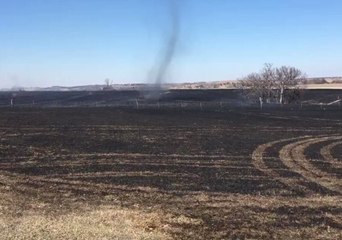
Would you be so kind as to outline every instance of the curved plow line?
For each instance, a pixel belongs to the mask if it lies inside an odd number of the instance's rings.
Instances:
[[[37,176],[27,176],[20,174],[4,172],[5,178],[11,178],[10,182],[6,179],[5,185],[10,185],[19,190],[26,192],[38,192],[41,194],[43,193],[36,187],[43,187],[48,189],[48,191],[45,191],[47,195],[53,191],[59,190],[64,191],[84,191],[92,193],[98,193],[100,192],[110,194],[116,191],[127,192],[135,192],[146,193],[150,194],[152,192],[164,194],[201,194],[204,192],[200,190],[193,191],[185,190],[163,190],[156,187],[152,187],[138,186],[134,187],[125,185],[115,185],[104,183],[95,183],[73,180],[56,179],[52,178],[51,179],[43,177]],[[212,192],[212,194],[219,195],[225,195],[220,192]],[[37,186],[31,186],[28,184],[34,184]],[[2,174],[2,171],[0,171],[0,178]]]
[[[195,158],[218,158],[219,160],[223,160],[226,158],[246,158],[249,156],[239,155],[215,155],[193,154],[194,155],[186,154],[157,154],[135,153],[119,153],[112,152],[108,153],[76,153],[64,154],[60,154],[54,158],[59,158],[80,157],[130,157],[134,158],[143,157],[166,158],[164,157],[171,158],[186,158],[186,160],[198,160]],[[18,159],[24,159],[29,158],[34,156],[19,156]],[[40,150],[42,151],[47,149],[43,148],[40,148],[36,147],[31,149],[36,150]],[[0,143],[0,148],[3,147]]]
[[[122,157],[117,157],[113,156],[113,158],[99,156],[99,158],[86,158],[80,159],[80,157],[70,157],[66,156],[60,157],[52,157],[48,156],[44,157],[25,157],[5,158],[1,158],[0,166],[27,166],[37,165],[41,166],[64,165],[83,164],[118,163],[143,163],[156,164],[160,163],[171,164],[183,164],[190,165],[194,164],[209,165],[219,165],[228,166],[232,165],[243,166],[250,166],[250,163],[248,161],[248,157],[238,158],[227,156],[227,159],[210,159],[212,160],[204,159],[189,159],[183,158],[179,159],[165,158],[161,157],[156,159],[147,157],[136,158]],[[241,162],[236,159],[246,160],[246,162]],[[47,157],[50,161],[45,161]],[[63,159],[61,160],[55,160],[57,159]],[[80,160],[73,160],[78,159]]]
[[[89,159],[70,161],[60,161],[42,162],[36,161],[33,159],[26,162],[4,162],[0,163],[0,169],[22,168],[33,167],[54,167],[79,166],[102,165],[141,165],[152,166],[156,165],[165,166],[172,166],[176,165],[181,166],[206,167],[216,166],[232,168],[251,168],[252,166],[248,163],[242,164],[235,160],[216,160],[212,161],[204,160],[206,161],[199,160],[194,162],[182,160],[168,160],[164,159],[156,160],[147,160],[143,159],[139,160],[133,159]]]
[[[264,160],[264,156],[263,156],[267,149],[270,148],[276,144],[281,143],[283,143],[295,140],[306,139],[312,136],[302,136],[304,137],[299,137],[293,138],[283,139],[271,142],[265,144],[259,145],[252,155],[252,162],[255,167],[267,175],[275,179],[289,187],[292,190],[296,191],[301,190],[299,191],[307,190],[306,188],[302,187],[299,183],[298,179],[293,179],[281,177],[277,172],[270,168],[266,165]],[[310,191],[310,193],[314,193],[312,192]]]
[[[333,148],[339,145],[342,145],[342,141],[337,141],[339,142],[334,142],[330,144],[323,147],[320,152],[323,158],[329,163],[333,166],[336,167],[341,168],[342,166],[342,161],[340,161],[332,156],[331,152]]]
[[[61,154],[41,156],[42,154],[39,156],[23,156],[7,157],[1,158],[2,163],[16,163],[20,164],[25,162],[16,160],[20,160],[42,162],[48,158],[49,158],[50,162],[63,162],[72,160],[73,158],[82,159],[74,162],[83,161],[111,161],[115,160],[132,161],[146,161],[147,159],[151,162],[162,162],[166,161],[177,162],[187,162],[191,161],[195,163],[215,163],[238,162],[238,159],[244,159],[248,162],[249,156],[236,156],[232,155],[220,156],[187,156],[159,155],[160,156],[150,155],[132,156],[129,154],[124,154],[120,155],[114,154],[109,155],[97,154],[88,155],[80,154],[67,154],[61,155]],[[120,158],[118,159],[112,159],[114,158]],[[1,151],[1,145],[0,148]]]
[[[125,166],[138,167],[146,166],[153,167],[176,167],[199,168],[209,168],[216,169],[218,168],[235,170],[254,169],[252,166],[239,166],[227,164],[219,164],[211,163],[213,164],[205,163],[206,164],[198,163],[189,164],[183,163],[173,163],[175,164],[167,163],[162,163],[140,162],[122,162],[124,161],[116,162],[118,161],[112,162],[104,162],[88,162],[78,163],[80,162],[74,163],[62,163],[40,164],[35,163],[15,164],[0,164],[0,170],[9,171],[16,169],[39,168],[65,167],[91,167],[93,166],[98,167],[102,166],[115,167]]]
[[[0,181],[3,180],[5,185],[16,185],[17,189],[25,190],[29,190],[36,191],[36,187],[28,186],[24,185],[30,184],[34,184],[42,187],[46,187],[51,190],[57,189],[66,191],[71,190],[78,190],[91,192],[95,193],[100,191],[110,193],[113,191],[129,191],[152,192],[150,191],[159,192],[163,192],[156,188],[148,187],[130,187],[123,185],[114,185],[103,183],[96,183],[86,182],[74,180],[67,180],[37,176],[26,176],[21,174],[5,172],[3,177],[0,170]]]
[[[313,144],[330,140],[334,140],[341,139],[342,137],[323,137],[317,138],[308,139],[286,145],[279,151],[281,161],[290,169],[304,177],[305,179],[318,184],[332,191],[342,194],[342,187],[341,180],[333,176],[314,167],[306,157],[304,153],[306,148]]]
[[[119,177],[162,177],[181,178],[185,178],[200,179],[201,177],[202,176],[196,174],[190,173],[183,173],[161,172],[149,172],[151,171],[146,172],[142,171],[144,172],[93,172],[95,173],[90,172],[70,174],[55,174],[49,175],[47,176],[52,178],[71,179],[90,179],[94,178]],[[239,175],[237,178],[240,180],[269,180],[262,176],[257,176]],[[232,176],[228,177],[221,177],[218,179],[232,180],[236,179],[236,176]],[[43,175],[38,175],[41,176]]]
[[[76,178],[93,178],[102,177],[100,178],[107,177],[178,177],[199,178],[199,175],[190,173],[177,173],[165,171],[160,171],[156,172],[150,171],[124,171],[126,172],[120,171],[106,171],[102,172],[91,172],[60,174],[55,174],[47,175],[48,177],[55,178],[65,178],[69,179]]]

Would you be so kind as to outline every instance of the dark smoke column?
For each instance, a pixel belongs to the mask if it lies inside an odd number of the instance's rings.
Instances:
[[[172,19],[171,25],[172,23],[170,35],[165,47],[165,51],[162,56],[160,64],[158,67],[157,73],[155,81],[155,86],[156,90],[160,90],[163,83],[165,79],[165,75],[171,62],[172,62],[175,52],[178,40],[179,32],[179,15],[178,8],[174,0],[170,2],[171,8],[171,21]]]
[[[155,68],[156,69],[153,84],[149,90],[144,94],[146,99],[154,100],[158,100],[162,91],[162,87],[165,80],[165,76],[174,57],[179,37],[179,11],[178,6],[176,0],[169,0],[169,4],[171,23],[170,35],[168,37],[164,47],[162,49],[160,58]]]

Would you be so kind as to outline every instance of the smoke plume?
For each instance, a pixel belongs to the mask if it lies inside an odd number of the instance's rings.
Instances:
[[[160,89],[165,80],[165,75],[174,57],[177,45],[179,34],[179,13],[178,6],[175,1],[170,1],[170,9],[171,25],[171,29],[170,34],[168,38],[161,58],[160,63],[157,69],[157,73],[155,81],[155,87],[156,89]]]
[[[179,16],[179,8],[176,0],[169,0],[170,29],[169,33],[165,42],[165,45],[162,46],[161,54],[159,59],[154,69],[155,74],[153,76],[152,85],[150,89],[147,94],[145,92],[145,97],[151,99],[158,99],[162,89],[162,87],[165,82],[166,75],[172,62],[174,58],[178,43],[179,39],[179,27],[180,23]]]

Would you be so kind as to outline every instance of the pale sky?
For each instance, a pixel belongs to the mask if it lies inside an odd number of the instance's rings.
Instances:
[[[169,0],[11,0],[0,0],[0,88],[19,86],[27,87],[68,86],[94,84],[104,84],[104,79],[109,78],[115,83],[136,83],[147,82],[155,67],[170,32],[170,7]],[[180,28],[178,45],[172,65],[166,78],[167,82],[183,82],[233,80],[259,70],[266,63],[272,63],[277,66],[288,65],[298,67],[309,76],[342,76],[342,15],[342,0],[241,0],[237,1],[219,0],[179,0]]]

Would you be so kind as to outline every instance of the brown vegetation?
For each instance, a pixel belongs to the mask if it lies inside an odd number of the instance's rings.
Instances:
[[[341,127],[341,111],[283,111],[262,112],[251,110],[220,112],[156,110],[120,110],[108,108],[15,109],[1,109],[0,127],[0,239],[212,239],[340,239],[342,226],[341,175],[340,161],[342,132]]]

